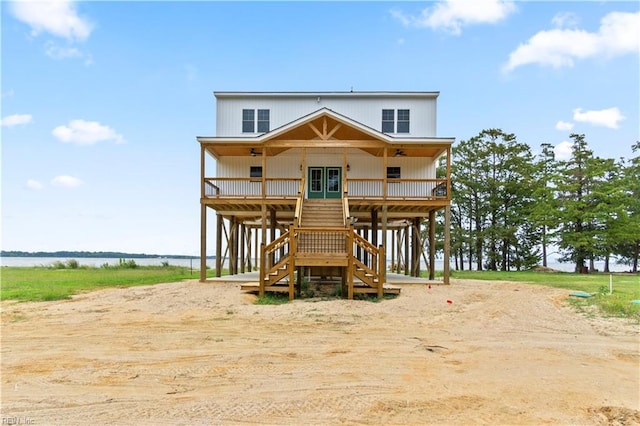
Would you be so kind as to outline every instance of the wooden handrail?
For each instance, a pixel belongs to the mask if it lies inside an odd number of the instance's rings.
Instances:
[[[348,198],[345,193],[342,200],[343,202],[343,225],[346,227],[350,226],[350,218],[349,205]]]
[[[302,179],[301,177],[300,187],[298,191],[298,198],[296,204],[294,215],[294,224],[293,222],[294,227],[299,227],[302,211],[304,198],[305,182],[304,176]]]
[[[264,246],[264,249],[266,253],[272,253],[280,249],[284,244],[289,237],[291,232],[287,231],[276,239],[270,243]]]

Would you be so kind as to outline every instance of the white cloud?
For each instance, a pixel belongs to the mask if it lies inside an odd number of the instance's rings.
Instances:
[[[125,141],[122,135],[118,134],[115,130],[96,121],[88,121],[77,119],[70,121],[68,125],[62,125],[55,128],[51,133],[59,140],[66,143],[75,143],[79,145],[92,145],[98,142],[105,141],[112,141],[116,143],[124,143]]]
[[[572,155],[573,142],[563,141],[554,147],[555,159],[559,161],[566,161],[570,159]]]
[[[592,110],[583,112],[581,108],[574,109],[573,114],[573,120],[580,122],[585,122],[597,126],[602,126],[614,129],[619,128],[619,122],[627,118],[621,114],[620,110],[616,107],[600,110]]]
[[[510,54],[508,62],[503,66],[503,72],[509,72],[520,66],[531,64],[536,64],[551,66],[557,68],[566,66],[570,67],[574,65],[574,60],[595,57],[609,58],[627,54],[637,54],[640,50],[640,13],[613,12],[606,15],[601,19],[598,31],[593,33],[578,29],[565,29],[559,28],[551,30],[540,31]],[[567,23],[556,16],[554,24]]]
[[[2,127],[10,127],[18,125],[22,125],[30,123],[34,120],[31,114],[14,114],[5,117],[1,119],[0,123]]]
[[[79,16],[73,1],[64,0],[46,1],[42,1],[20,0],[9,3],[11,12],[15,18],[29,25],[31,28],[32,35],[36,36],[43,32],[47,32],[55,36],[71,40],[82,41],[88,38],[94,26],[85,18]]]
[[[562,12],[555,15],[552,19],[552,24],[557,28],[576,28],[579,20],[578,16],[573,13],[569,12]]]
[[[34,190],[40,190],[44,188],[43,184],[36,180],[30,179],[28,179],[26,184],[27,188]]]
[[[398,10],[392,10],[391,14],[405,26],[426,27],[436,30],[440,29],[456,35],[460,34],[463,26],[478,24],[491,24],[496,23],[504,19],[516,10],[516,6],[512,1],[504,0],[478,0],[474,1],[464,0],[445,0],[423,10],[419,16],[409,16]]]
[[[50,41],[45,44],[45,51],[46,55],[52,58],[57,60],[77,57],[81,57],[84,55],[77,48],[69,46],[65,47],[61,47],[54,43]]]
[[[555,126],[557,130],[564,131],[572,130],[574,126],[574,124],[570,122],[560,121],[558,121]]]
[[[83,183],[81,180],[75,177],[66,175],[61,175],[53,178],[51,182],[54,186],[62,187],[67,188],[76,188],[82,185]]]

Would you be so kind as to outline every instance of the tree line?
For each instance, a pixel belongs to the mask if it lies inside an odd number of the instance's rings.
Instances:
[[[106,251],[56,251],[52,252],[38,251],[33,252],[23,251],[10,251],[2,250],[0,253],[0,257],[49,257],[72,258],[137,258],[141,259],[148,258],[155,258],[166,257],[184,259],[194,258],[196,256],[178,255],[163,255],[155,254],[133,253]]]
[[[552,145],[543,143],[538,154],[534,155],[529,145],[518,141],[515,135],[498,129],[488,129],[467,140],[462,140],[452,148],[451,176],[452,186],[451,215],[451,252],[456,269],[521,270],[540,265],[546,266],[550,248],[558,249],[559,261],[574,263],[576,272],[593,271],[595,261],[604,261],[604,271],[608,273],[611,260],[629,266],[633,272],[637,272],[640,252],[640,141],[632,145],[633,157],[616,159],[596,157],[589,147],[584,134],[571,134],[572,146],[571,157],[567,160],[556,159]],[[439,168],[439,176],[445,176],[444,159]],[[440,217],[440,233],[444,229]]]

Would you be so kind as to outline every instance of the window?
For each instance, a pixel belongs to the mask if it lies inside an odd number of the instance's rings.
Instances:
[[[387,133],[394,133],[395,119],[395,111],[392,109],[382,109],[382,132]]]
[[[242,133],[255,133],[257,128],[257,133],[267,133],[270,129],[270,110],[266,109],[258,109],[256,115],[256,110],[252,109],[242,109]]]
[[[250,166],[250,178],[261,178],[262,176],[262,166]]]
[[[242,133],[254,133],[254,119],[255,111],[251,109],[242,109]]]
[[[269,112],[271,112],[267,109],[258,109],[257,130],[260,133],[265,133],[269,131]]]
[[[382,132],[387,133],[409,133],[410,129],[410,109],[397,109],[397,123],[396,120],[396,110],[392,109],[382,109]]]
[[[397,114],[397,133],[409,133],[409,110],[407,109],[398,109]]]
[[[387,167],[387,179],[400,179],[401,177],[401,168],[399,167]]]

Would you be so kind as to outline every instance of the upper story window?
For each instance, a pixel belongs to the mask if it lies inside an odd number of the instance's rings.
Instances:
[[[257,112],[258,115],[257,120],[257,128],[259,133],[264,133],[269,132],[270,112],[268,109],[258,109]]]
[[[255,133],[257,128],[257,133],[265,133],[269,131],[270,123],[270,110],[266,109],[242,109],[242,133]]]
[[[410,129],[410,109],[398,109],[397,111],[393,109],[382,109],[382,133],[409,133]]]
[[[395,110],[391,109],[382,109],[382,133],[395,133]]]

